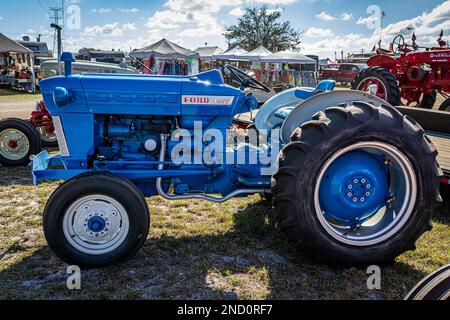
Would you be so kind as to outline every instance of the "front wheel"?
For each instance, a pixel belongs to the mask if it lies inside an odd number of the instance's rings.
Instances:
[[[130,182],[116,176],[107,174],[88,174],[76,177],[62,184],[52,195],[48,201],[44,213],[43,223],[45,237],[51,249],[63,260],[69,263],[89,267],[96,267],[119,262],[131,258],[141,248],[145,241],[149,230],[149,214],[148,207],[140,191]]]
[[[431,225],[431,218],[440,201],[439,180],[442,173],[436,161],[437,151],[417,124],[391,107],[377,107],[364,103],[354,103],[350,106],[331,108],[316,115],[313,120],[302,125],[292,136],[292,141],[283,150],[279,160],[279,168],[273,179],[273,210],[280,227],[298,248],[302,248],[323,261],[335,264],[364,266],[391,262],[401,253],[415,248],[415,242]]]

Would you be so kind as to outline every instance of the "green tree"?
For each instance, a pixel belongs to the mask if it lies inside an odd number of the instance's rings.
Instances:
[[[267,5],[262,6],[246,8],[243,16],[239,18],[236,24],[226,28],[224,35],[228,42],[230,48],[239,45],[247,50],[253,50],[259,46],[262,45],[271,51],[276,52],[286,50],[297,50],[300,48],[302,32],[294,30],[289,21],[284,22],[280,21],[283,13],[282,9],[269,10]]]

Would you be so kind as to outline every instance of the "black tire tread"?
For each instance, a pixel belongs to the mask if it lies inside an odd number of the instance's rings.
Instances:
[[[119,263],[127,260],[134,256],[140,249],[146,240],[149,230],[150,223],[148,206],[140,190],[134,184],[127,180],[109,173],[102,172],[100,173],[88,173],[79,175],[62,183],[49,198],[45,207],[43,218],[44,234],[50,247],[58,257],[67,262],[88,268],[95,267],[100,267],[105,265]],[[142,210],[140,217],[140,225],[142,235],[139,239],[133,246],[121,251],[120,256],[112,256],[112,252],[98,259],[94,259],[81,255],[76,256],[66,250],[60,245],[63,240],[59,239],[58,230],[55,229],[55,225],[50,222],[51,219],[59,219],[55,216],[62,214],[56,210],[65,206],[64,201],[67,195],[66,191],[76,189],[82,190],[87,186],[103,186],[110,183],[116,186],[124,187],[129,193],[126,197],[134,200],[136,205]],[[130,229],[132,227],[130,221]]]
[[[391,263],[395,257],[408,250],[414,249],[416,240],[425,232],[431,229],[431,218],[436,208],[440,205],[441,199],[439,191],[439,183],[442,172],[436,160],[437,150],[425,134],[422,128],[412,119],[402,115],[392,107],[384,106],[376,107],[366,103],[356,102],[345,107],[333,107],[315,115],[313,120],[303,124],[291,135],[291,142],[283,150],[279,158],[279,168],[273,179],[272,186],[273,201],[272,206],[273,214],[280,228],[293,243],[295,247],[302,248],[320,260],[328,263],[342,265],[367,265],[371,263]],[[427,176],[422,177],[428,186],[433,185],[432,190],[426,190],[430,195],[425,194],[428,207],[424,207],[416,222],[420,224],[420,229],[409,233],[393,248],[379,244],[377,254],[373,255],[374,248],[366,247],[361,250],[362,254],[344,253],[331,247],[325,247],[318,245],[316,235],[299,221],[299,214],[306,215],[305,205],[300,204],[299,194],[308,193],[314,183],[310,180],[300,182],[310,173],[302,173],[313,162],[320,162],[325,159],[313,158],[319,154],[326,152],[336,141],[331,141],[333,137],[342,137],[346,131],[354,132],[371,126],[375,128],[379,122],[386,122],[411,140],[421,141],[415,149],[420,150],[421,154],[416,156],[427,166]],[[304,197],[302,202],[309,202],[311,198]]]
[[[395,106],[401,105],[401,94],[397,79],[390,71],[384,68],[380,67],[369,67],[358,74],[355,78],[352,83],[352,89],[357,90],[358,85],[365,79],[368,77],[375,77],[379,78],[383,82],[384,82],[386,86],[388,91],[387,96],[388,94],[387,102],[392,105]]]

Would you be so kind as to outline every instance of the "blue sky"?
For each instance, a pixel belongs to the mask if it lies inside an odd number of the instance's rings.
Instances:
[[[283,19],[291,21],[294,28],[304,31],[302,52],[333,58],[335,51],[355,52],[370,51],[379,38],[379,32],[371,27],[371,14],[366,12],[369,6],[376,5],[386,12],[386,16],[383,20],[383,43],[384,47],[398,33],[408,33],[407,27],[414,27],[420,45],[434,45],[441,28],[450,35],[450,1],[428,0],[355,1],[343,0],[160,0],[153,1],[132,0],[65,0],[65,8],[80,9],[80,25],[76,26],[76,10],[66,14],[72,18],[73,29],[65,28],[65,50],[77,51],[81,47],[93,47],[101,49],[119,49],[127,51],[148,45],[164,37],[191,49],[201,46],[206,42],[210,45],[217,45],[225,49],[227,43],[222,35],[224,26],[234,24],[245,7],[259,4],[266,3],[274,10],[278,8],[284,9]],[[23,0],[2,3],[0,14],[0,31],[16,40],[26,34],[33,38],[39,33],[43,34],[43,39],[52,47],[53,39],[47,7],[60,5],[61,0]]]

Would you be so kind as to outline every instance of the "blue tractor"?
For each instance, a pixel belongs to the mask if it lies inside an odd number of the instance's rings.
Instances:
[[[144,198],[159,195],[168,200],[195,199],[223,202],[231,198],[260,193],[272,198],[272,211],[279,227],[296,247],[327,263],[357,266],[390,262],[405,251],[414,249],[415,242],[430,226],[432,215],[440,201],[439,188],[440,168],[436,161],[437,151],[418,124],[378,98],[367,93],[354,91],[332,91],[334,82],[322,82],[317,89],[294,89],[271,99],[260,109],[253,124],[258,143],[248,137],[243,139],[230,128],[238,115],[256,109],[259,104],[247,88],[267,90],[266,86],[233,67],[225,68],[241,86],[236,88],[224,84],[222,74],[215,69],[195,76],[168,76],[71,74],[72,55],[63,53],[65,76],[42,80],[41,87],[44,101],[54,120],[61,155],[51,156],[45,151],[34,157],[32,163],[34,181],[65,180],[51,196],[45,208],[43,221],[45,237],[52,250],[65,261],[88,267],[95,267],[127,260],[139,250],[147,238],[150,214]]]

